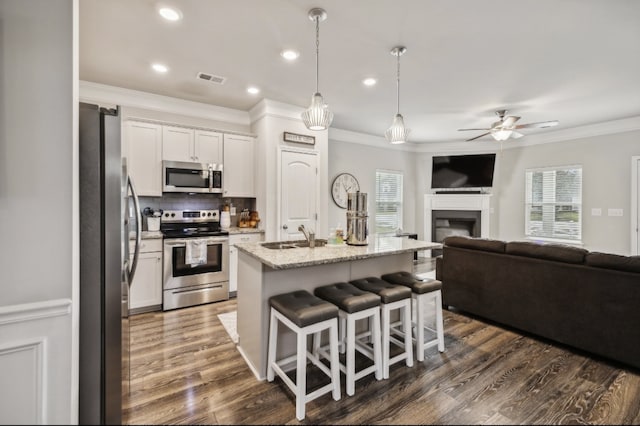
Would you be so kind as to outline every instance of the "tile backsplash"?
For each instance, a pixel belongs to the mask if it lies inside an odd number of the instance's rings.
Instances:
[[[143,210],[147,207],[152,209],[173,210],[222,210],[223,206],[227,203],[236,208],[236,215],[231,217],[231,226],[237,226],[240,212],[244,209],[255,210],[256,206],[256,202],[255,198],[231,198],[225,197],[215,194],[196,194],[174,193],[166,193],[161,197],[139,197],[140,209]],[[144,221],[143,230],[146,230],[146,221]]]

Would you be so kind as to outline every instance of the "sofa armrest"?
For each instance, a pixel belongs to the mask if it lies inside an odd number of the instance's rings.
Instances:
[[[435,267],[436,275],[435,275],[437,280],[442,281],[443,269],[443,264],[444,260],[442,255],[440,255],[435,258],[436,262]]]

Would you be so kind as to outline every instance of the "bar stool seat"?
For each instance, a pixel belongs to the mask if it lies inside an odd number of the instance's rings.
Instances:
[[[418,361],[424,361],[424,350],[437,345],[439,352],[444,352],[443,314],[442,313],[442,298],[441,293],[442,285],[442,281],[427,278],[425,279],[419,279],[414,275],[405,271],[396,272],[382,275],[381,279],[394,284],[406,286],[412,290],[413,308],[412,323],[415,328],[415,333],[412,337],[416,344],[416,357]],[[427,305],[430,301],[434,303],[435,317],[435,329],[425,324],[425,316],[427,312]],[[425,334],[425,330],[429,332],[434,333],[435,337],[430,340],[426,340]]]
[[[331,391],[335,401],[340,400],[340,380],[338,350],[338,308],[334,305],[315,296],[303,290],[292,292],[269,297],[270,311],[270,326],[269,330],[267,378],[269,382],[273,381],[276,373],[296,396],[296,416],[298,420],[303,420],[305,416],[305,404]],[[278,323],[282,323],[297,334],[297,350],[295,355],[280,360],[276,359],[278,336]],[[325,329],[329,329],[330,368],[326,367],[316,355],[307,350],[307,336],[321,332]],[[308,394],[306,392],[306,367],[307,359],[311,360],[318,368],[332,379],[330,383]],[[281,366],[296,361],[296,379],[295,383],[287,376]]]
[[[411,334],[411,290],[405,286],[395,285],[375,277],[368,277],[350,281],[350,283],[362,290],[371,292],[380,296],[382,304],[380,306],[381,313],[382,351],[383,379],[389,379],[389,366],[400,361],[405,360],[407,367],[413,367],[413,356]],[[393,357],[390,356],[390,343],[404,348],[403,352]],[[391,323],[391,312],[397,309],[400,313],[400,321],[395,323]],[[401,341],[395,336],[402,336],[403,340]],[[402,330],[397,329],[397,326],[401,326]]]
[[[355,381],[374,372],[377,380],[382,378],[382,365],[380,325],[380,308],[381,298],[377,294],[362,290],[349,283],[342,282],[319,287],[314,290],[315,295],[339,307],[339,347],[341,352],[346,352],[346,364],[340,363],[340,369],[346,376],[346,393],[351,396],[355,393]],[[355,365],[355,354],[356,350],[374,361],[373,364],[356,372]],[[372,319],[366,332],[356,335],[356,322],[363,319]],[[317,351],[325,356],[324,348],[319,348],[314,342]],[[370,338],[372,347],[365,342],[362,338]]]

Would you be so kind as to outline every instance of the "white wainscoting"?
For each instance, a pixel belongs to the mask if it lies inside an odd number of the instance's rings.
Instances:
[[[0,307],[0,388],[0,424],[70,424],[71,390],[71,299],[60,299],[41,302]]]

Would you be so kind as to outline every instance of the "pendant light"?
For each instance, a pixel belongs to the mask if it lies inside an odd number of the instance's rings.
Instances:
[[[402,46],[397,46],[392,49],[390,53],[397,57],[397,112],[394,117],[392,125],[385,131],[385,136],[388,142],[392,144],[399,144],[404,143],[408,140],[409,130],[405,128],[404,121],[402,116],[399,111],[400,101],[400,57],[406,52],[406,48]]]
[[[308,16],[310,20],[315,21],[316,25],[316,90],[312,98],[311,104],[309,108],[300,115],[306,127],[311,130],[326,130],[330,125],[333,118],[333,114],[325,103],[318,89],[319,59],[319,23],[325,20],[327,16],[326,11],[321,8],[314,8],[309,11]]]

